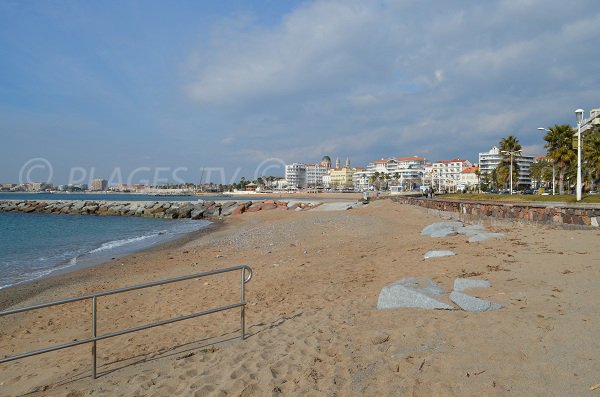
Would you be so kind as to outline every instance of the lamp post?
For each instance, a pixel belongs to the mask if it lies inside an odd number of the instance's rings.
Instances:
[[[552,161],[552,195],[555,195],[555,163],[553,158]],[[541,131],[550,132],[551,132],[550,130],[542,127],[538,127],[537,129]]]
[[[513,155],[517,153],[520,153],[520,150],[516,151],[502,151],[500,152],[505,153],[510,155],[510,193],[512,196],[513,192]]]
[[[581,201],[582,195],[582,188],[581,165],[581,129],[583,118],[584,109],[578,109],[575,111],[578,129],[577,134],[577,175],[576,198],[577,201]]]

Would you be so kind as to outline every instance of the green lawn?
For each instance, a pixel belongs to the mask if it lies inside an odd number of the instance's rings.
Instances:
[[[529,201],[540,202],[557,202],[576,203],[576,199],[575,195],[529,195],[515,194],[511,195],[507,194],[458,194],[435,195],[436,198],[443,198],[465,200],[476,200],[480,201],[484,200],[505,201],[525,202]],[[585,195],[584,193],[581,203],[600,203],[600,194]]]

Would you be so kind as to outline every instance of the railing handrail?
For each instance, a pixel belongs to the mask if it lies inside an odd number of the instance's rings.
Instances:
[[[76,297],[68,298],[55,301],[8,310],[0,312],[0,317],[7,315],[64,304],[104,296],[140,289],[177,282],[195,278],[199,278],[218,274],[232,271],[244,269],[248,271],[250,275],[244,280],[244,284],[250,281],[252,277],[252,269],[246,265],[238,265],[236,266],[188,275],[145,283],[111,290],[97,292]]]
[[[20,359],[89,343],[92,343],[92,376],[96,379],[96,342],[102,340],[167,324],[240,307],[241,311],[241,340],[245,339],[245,284],[251,280],[253,273],[251,268],[245,264],[236,266],[156,281],[111,290],[103,291],[55,301],[8,310],[0,312],[0,317],[4,316],[83,300],[92,299],[92,337],[77,340],[40,349],[0,358],[0,364]],[[152,323],[145,324],[130,328],[114,331],[101,335],[96,335],[96,298],[145,288],[209,276],[241,269],[241,279],[240,302],[206,310]]]

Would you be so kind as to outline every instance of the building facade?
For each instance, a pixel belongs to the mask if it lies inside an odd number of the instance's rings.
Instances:
[[[108,181],[104,179],[94,179],[92,182],[91,186],[91,190],[94,191],[106,191],[108,187]]]
[[[285,179],[288,185],[288,186],[300,189],[306,188],[307,184],[306,175],[306,165],[302,163],[294,163],[285,166]]]
[[[594,109],[590,110],[590,116],[582,121],[582,129],[581,127],[582,132],[584,132],[589,129],[594,127],[600,125],[600,109]]]
[[[479,183],[479,177],[478,175],[479,167],[475,166],[473,167],[469,167],[464,169],[461,174],[458,189],[461,190],[471,190],[474,188],[478,187]]]
[[[323,181],[323,176],[328,173],[329,167],[321,162],[320,164],[305,164],[306,170],[306,184],[308,188],[318,188],[324,186]]]
[[[434,189],[436,185],[439,191],[445,190],[450,191],[455,191],[461,179],[461,175],[464,169],[472,167],[472,163],[468,160],[457,158],[456,159],[446,160],[440,160],[432,163],[432,173],[431,177],[434,182]]]
[[[331,167],[331,160],[328,156],[324,156],[319,164],[294,163],[285,166],[285,179],[288,186],[289,187],[301,189],[308,188],[315,188],[324,187],[323,177],[326,175]]]
[[[406,157],[391,158],[376,160],[368,164],[365,169],[358,170],[353,176],[354,189],[360,191],[372,189],[377,184],[375,179],[384,179],[395,185],[400,186],[400,190],[411,190],[422,183],[422,180],[425,169],[426,159],[418,156]]]
[[[357,168],[351,168],[349,159],[346,159],[346,164],[342,167],[339,166],[339,158],[336,162],[336,168],[331,168],[328,173],[330,177],[326,179],[329,183],[328,188],[337,189],[354,189],[353,180],[353,176],[356,171],[357,173]]]
[[[479,166],[481,175],[488,175],[499,166],[498,165],[504,161],[505,155],[501,153],[498,147],[494,146],[487,152],[479,152]],[[513,164],[515,164],[518,170],[518,179],[512,183],[516,186],[530,187],[531,185],[530,169],[535,159],[535,156],[517,155],[513,157]]]

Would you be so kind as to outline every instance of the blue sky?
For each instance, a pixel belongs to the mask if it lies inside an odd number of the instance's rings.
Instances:
[[[535,128],[574,122],[574,109],[600,108],[600,54],[597,49],[600,32],[600,9],[595,1],[415,1],[194,1],[0,2],[0,131],[1,135],[0,182],[18,182],[27,161],[41,157],[51,164],[54,184],[100,176],[118,182],[159,179],[226,182],[243,177],[252,178],[264,172],[282,175],[281,162],[317,162],[324,156],[350,158],[352,165],[362,166],[380,157],[421,155],[433,161],[458,157],[476,161],[478,152],[487,150],[508,134],[516,134],[528,154],[543,154],[542,134]],[[46,180],[45,170],[36,169],[27,174],[33,179]]]

